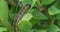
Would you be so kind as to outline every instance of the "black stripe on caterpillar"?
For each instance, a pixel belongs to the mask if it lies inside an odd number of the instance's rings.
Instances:
[[[13,30],[14,28],[14,32],[18,32],[16,31],[17,23],[19,20],[19,18],[20,20],[22,16],[26,11],[26,10],[30,8],[31,5],[29,4],[27,4],[23,6],[17,14],[15,18],[14,19],[13,26],[14,26]]]

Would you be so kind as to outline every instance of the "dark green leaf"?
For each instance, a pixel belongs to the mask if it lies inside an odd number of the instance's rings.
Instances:
[[[27,12],[30,13],[33,15],[33,18],[38,19],[48,19],[44,14],[40,12],[36,9],[30,9],[32,10]]]
[[[32,25],[29,21],[23,20],[21,21],[19,21],[18,25],[21,31],[26,32],[30,32],[32,27]]]

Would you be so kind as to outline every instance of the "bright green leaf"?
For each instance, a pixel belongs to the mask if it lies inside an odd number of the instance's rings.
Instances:
[[[36,32],[47,32],[44,30],[39,30]]]
[[[7,29],[2,27],[0,27],[0,32],[7,31]]]
[[[24,20],[28,21],[33,17],[30,13],[26,13],[22,18],[22,20]]]
[[[32,0],[31,7],[29,10],[31,10],[35,4],[36,4],[37,0]]]
[[[55,6],[53,6],[49,8],[48,11],[49,15],[53,15],[58,14],[60,13],[60,9],[59,11]]]
[[[7,3],[3,0],[0,0],[0,18],[3,18],[4,20],[8,20],[8,7]]]

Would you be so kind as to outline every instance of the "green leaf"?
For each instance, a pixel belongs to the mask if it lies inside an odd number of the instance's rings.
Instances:
[[[32,32],[36,31],[34,32],[38,31],[36,29],[32,29],[31,32]]]
[[[30,32],[35,32],[33,31],[38,32],[47,32],[45,30],[41,30],[40,28],[40,30],[34,29]]]
[[[57,0],[57,1],[55,5],[60,11],[60,0]]]
[[[2,25],[8,29],[8,32],[11,32],[12,30],[12,28],[9,22],[8,21],[8,11],[9,11],[7,2],[4,0],[0,0],[0,21]]]
[[[39,32],[45,32],[47,31],[41,30],[36,31]]]
[[[51,3],[56,0],[41,0],[41,4],[44,5],[46,5]]]
[[[4,25],[3,26],[7,28],[8,32],[12,32],[13,28],[12,27],[8,21],[4,21],[3,18],[0,18],[0,24]]]
[[[30,4],[31,4],[31,0],[19,0],[20,3],[21,1],[23,5]]]
[[[25,1],[23,0],[19,0],[19,2]]]
[[[15,18],[17,11],[16,12],[17,8],[18,7],[11,7],[9,11],[10,11],[9,14],[9,19],[10,21]]]
[[[31,7],[33,7],[36,3],[37,0],[32,0]]]
[[[58,26],[59,28],[60,26],[60,20],[57,20],[56,23]]]
[[[32,27],[32,25],[29,21],[23,20],[21,21],[19,21],[18,25],[21,31],[26,32],[30,32]]]
[[[0,0],[0,18],[3,18],[4,20],[8,20],[8,7],[7,3],[3,0]]]
[[[31,13],[32,14],[34,19],[48,19],[45,15],[36,9],[30,9],[32,10],[27,12],[27,13]]]
[[[30,21],[32,24],[33,25],[40,22],[40,20],[45,19],[43,20],[49,19],[47,17],[36,9],[32,9],[30,10],[26,13],[31,13],[33,17],[30,19]]]
[[[26,13],[22,18],[22,20],[24,20],[28,21],[33,17],[32,14],[28,13]]]
[[[55,19],[60,20],[60,13],[58,14],[57,14]]]
[[[32,0],[31,7],[29,10],[31,11],[31,10],[34,6],[36,4],[37,0]]]
[[[0,32],[7,31],[7,29],[3,27],[0,27]]]
[[[60,13],[60,9],[59,11],[55,6],[53,6],[49,8],[48,11],[49,15],[53,15],[58,14]]]
[[[48,32],[57,32],[59,29],[56,25],[48,25]]]

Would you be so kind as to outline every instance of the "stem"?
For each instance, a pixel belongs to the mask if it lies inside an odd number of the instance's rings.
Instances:
[[[45,10],[45,6],[44,8],[43,5],[39,2],[41,1],[37,0],[37,9],[40,11],[44,11]]]
[[[38,7],[39,6],[43,7],[42,6],[42,5],[39,0],[37,0]]]
[[[49,16],[50,24],[52,24],[53,25],[55,21],[55,15],[51,16]]]

